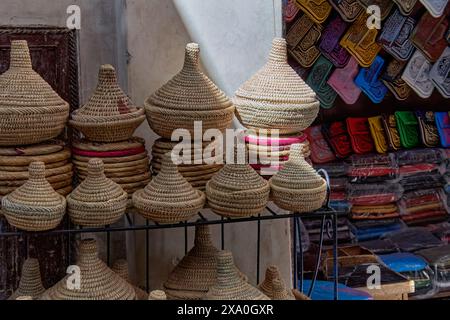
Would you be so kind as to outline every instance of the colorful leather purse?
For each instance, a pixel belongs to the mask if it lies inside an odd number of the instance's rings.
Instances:
[[[361,89],[354,83],[354,80],[357,75],[359,71],[359,66],[356,60],[352,56],[347,64],[344,68],[338,68],[333,72],[328,81],[328,84],[334,89],[345,103],[349,105],[355,104],[359,98],[361,93]]]
[[[343,20],[347,22],[354,22],[362,11],[364,9],[363,8],[358,1],[359,0],[329,0],[331,4],[340,15]]]
[[[366,206],[353,206],[351,210],[351,218],[358,220],[368,219],[372,220],[387,219],[396,218],[400,217],[400,214],[397,205],[393,204],[386,204],[388,205]]]
[[[300,7],[296,4],[296,0],[288,0],[284,12],[284,18],[285,22],[289,23],[293,21],[299,12],[300,11]]]
[[[441,142],[442,146],[446,148],[450,148],[450,120],[449,113],[447,112],[436,112],[435,114],[436,122]]]
[[[411,89],[405,81],[401,79],[402,73],[407,63],[394,60],[392,60],[388,65],[386,69],[381,78],[386,87],[393,93],[397,100],[404,101],[409,97],[411,93]]]
[[[373,140],[374,140],[376,151],[381,154],[386,154],[389,150],[387,139],[383,125],[382,117],[381,116],[377,116],[375,117],[368,118],[368,121]]]
[[[339,16],[335,16],[325,28],[322,34],[321,41],[319,47],[319,49],[324,56],[330,61],[332,62],[335,67],[340,68],[345,67],[351,57],[347,50],[342,47],[339,43],[339,39],[343,36],[348,26],[348,24]]]
[[[397,125],[400,136],[401,145],[405,148],[410,149],[418,146],[420,142],[419,139],[418,125],[418,121],[413,112],[405,111],[396,111],[395,116],[397,121]]]
[[[336,157],[342,159],[346,158],[352,154],[353,152],[351,145],[351,141],[346,128],[345,122],[341,121],[337,121],[330,124],[326,124],[322,126],[322,131],[326,139],[331,147],[335,153]]]
[[[417,0],[394,0],[394,2],[395,2],[402,13],[404,15],[409,16],[412,12],[417,2]]]
[[[423,5],[433,17],[437,18],[441,17],[444,13],[447,5],[448,4],[448,0],[420,0],[420,1]]]
[[[430,77],[433,83],[438,90],[445,99],[450,99],[450,47],[447,47],[437,62],[433,66],[430,73]]]
[[[402,78],[421,98],[425,99],[430,98],[434,90],[434,85],[430,78],[430,73],[432,66],[425,56],[423,55],[421,51],[417,50],[409,62],[404,71]]]
[[[426,112],[422,111],[415,111],[418,120],[420,132],[421,140],[424,145],[428,147],[437,147],[439,144],[439,136],[436,124],[434,113],[430,111]]]
[[[384,59],[379,56],[377,56],[372,65],[368,68],[362,68],[359,73],[355,80],[355,84],[369,97],[371,101],[377,104],[382,102],[388,91],[388,90],[381,80],[379,80],[380,75],[384,65]]]
[[[301,9],[316,23],[321,24],[327,19],[331,12],[332,8],[330,4],[325,0],[296,0]]]
[[[330,148],[322,133],[322,126],[313,126],[304,131],[308,138],[310,145],[311,155],[310,157],[314,164],[320,164],[335,161],[336,157]]]
[[[395,10],[393,14],[389,17],[385,23],[380,36],[378,42],[382,44],[384,49],[396,59],[402,61],[406,61],[410,59],[414,51],[414,46],[410,40],[410,36],[414,30],[415,20],[410,17],[402,15],[399,10]]]
[[[367,8],[370,6],[375,5],[379,7],[381,11],[381,18],[382,20],[386,19],[392,9],[395,3],[391,0],[359,0],[360,4],[365,8]]]
[[[316,45],[321,36],[322,27],[314,22],[305,14],[302,14],[297,20],[287,33],[286,39],[290,55],[304,68],[310,68],[320,56],[320,51]]]
[[[362,67],[369,67],[375,59],[381,49],[381,47],[376,41],[378,33],[378,29],[369,29],[367,26],[367,21],[370,17],[364,11],[351,26],[342,39],[340,43],[342,47],[346,48]]]
[[[333,64],[321,55],[314,65],[306,81],[306,82],[316,93],[319,100],[322,108],[327,109],[332,108],[336,99],[337,94],[332,87],[328,85],[327,81],[331,74],[333,68]]]
[[[401,149],[400,135],[397,128],[397,123],[395,115],[388,115],[384,114],[386,115],[382,115],[383,125],[386,135],[390,150],[395,151],[397,151]]]
[[[445,38],[446,33],[449,27],[449,22],[448,15],[450,12],[450,7],[448,5],[444,15],[439,18],[434,18],[430,13],[426,12],[422,17],[416,27],[411,38],[414,45],[423,52],[430,62],[434,64],[448,45],[448,44]]]
[[[347,118],[346,121],[347,127],[351,141],[352,147],[356,154],[365,154],[373,152],[375,148],[370,132],[370,130],[367,118]]]

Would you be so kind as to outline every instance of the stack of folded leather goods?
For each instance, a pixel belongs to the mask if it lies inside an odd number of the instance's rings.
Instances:
[[[348,244],[352,243],[355,237],[350,228],[349,220],[346,214],[338,214],[338,240],[340,245],[344,244]],[[322,220],[319,216],[318,218],[304,219],[302,221],[308,233],[309,239],[312,243],[319,243],[320,239],[321,231],[321,224]],[[323,235],[323,240],[325,245],[333,245],[333,238],[326,231]]]
[[[444,291],[450,289],[450,245],[447,245],[421,250],[415,253],[421,256],[427,261],[434,273],[433,281],[435,285],[439,291]]]
[[[449,216],[444,202],[445,196],[442,189],[421,189],[413,191],[404,194],[402,199],[400,202],[400,206],[402,213],[402,220],[409,225],[424,225],[448,220]]]
[[[362,183],[366,184],[377,183],[381,183],[389,181],[395,181],[398,177],[398,166],[393,155],[391,154],[387,154],[383,155],[355,155],[350,157],[349,160],[350,165],[348,174],[350,182],[354,184]]]
[[[381,239],[387,240],[393,243],[399,252],[416,252],[416,251],[435,247],[443,244],[433,233],[426,228],[422,227],[409,227],[399,230],[395,231],[385,234]]]

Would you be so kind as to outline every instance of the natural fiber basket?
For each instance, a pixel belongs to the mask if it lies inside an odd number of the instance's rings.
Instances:
[[[128,261],[121,259],[116,261],[115,261],[111,269],[123,279],[129,283],[133,286],[136,294],[136,299],[139,300],[147,300],[148,296],[147,292],[132,284],[129,275]]]
[[[102,261],[98,257],[97,245],[95,240],[91,239],[81,241],[78,252],[78,257],[76,265],[80,268],[80,288],[68,288],[67,284],[72,283],[68,278],[72,275],[66,276],[54,286],[46,291],[42,296],[41,300],[135,300],[136,295],[133,286],[123,279],[113,271]]]
[[[200,50],[198,44],[191,43],[187,45],[184,65],[180,73],[171,80],[146,100],[145,107],[148,121],[152,129],[159,135],[165,138],[170,139],[174,130],[179,129],[185,129],[191,132],[192,137],[194,137],[194,121],[201,121],[203,132],[209,129],[219,129],[221,132],[230,127],[234,113],[234,107],[226,95],[204,74],[200,71],[199,62],[199,58]]]
[[[137,191],[133,196],[133,203],[138,212],[147,219],[160,223],[176,223],[188,220],[197,214],[200,209],[202,209],[205,203],[205,194],[193,188],[178,171],[176,166],[173,164],[170,153],[167,153],[164,159],[163,166],[160,173],[142,190]]]
[[[296,144],[291,147],[291,154],[289,160],[277,174],[270,179],[271,192],[272,198],[276,205],[283,209],[300,213],[305,213],[312,212],[321,208],[324,204],[327,194],[327,183],[306,161],[302,154],[302,145]]]
[[[231,252],[222,251],[218,253],[217,264],[217,280],[215,285],[211,287],[207,294],[205,295],[204,300],[269,300],[269,298],[260,291],[243,280],[239,275],[235,266]]]
[[[33,259],[29,258],[23,264],[21,276],[18,289],[7,299],[10,300],[15,300],[21,297],[28,296],[35,300],[40,298],[45,289],[42,283],[39,263],[37,259]]]
[[[56,137],[62,132],[69,117],[69,104],[62,99],[42,77],[33,70],[28,45],[26,41],[20,40],[11,42],[11,53],[10,68],[0,76],[0,146],[18,146],[39,143]]]
[[[273,40],[272,50],[269,57],[268,63],[236,92],[236,96],[234,100],[238,118],[245,127],[258,129],[258,128],[270,130],[276,129],[281,134],[297,133],[306,129],[313,123],[319,113],[320,103],[311,89],[291,67],[287,62],[287,54],[286,41],[280,37]]]
[[[115,142],[130,139],[137,128],[145,119],[145,110],[142,108],[137,108],[119,86],[115,70],[113,66],[109,65],[104,65],[100,68],[97,88],[87,104],[72,114],[72,120],[69,121],[70,125],[84,134],[90,141],[107,142]]]
[[[107,178],[104,173],[103,162],[99,159],[92,159],[89,163],[87,177],[67,198],[68,213],[71,219],[75,224],[86,227],[98,227],[112,224],[118,221],[124,214],[127,206],[128,195],[118,184]]]
[[[294,296],[292,295],[291,291],[287,290],[284,282],[279,271],[278,267],[274,266],[269,266],[266,272],[264,281],[259,286],[259,290],[271,299],[274,300],[295,300]]]
[[[155,290],[151,292],[148,297],[148,300],[157,300],[162,301],[167,300],[167,296],[165,292],[161,290]]]
[[[42,162],[32,162],[29,169],[30,176],[29,180],[23,185],[7,196],[3,197],[2,202],[2,211],[9,223],[17,228],[28,231],[46,231],[56,228],[62,220],[66,210],[66,199],[55,191],[45,178],[45,164]]]

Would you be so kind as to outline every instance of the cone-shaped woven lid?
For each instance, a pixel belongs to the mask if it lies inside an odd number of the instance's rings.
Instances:
[[[152,95],[148,99],[146,103],[150,105],[171,109],[191,111],[202,111],[226,109],[233,105],[228,98],[207,76],[200,71],[199,60],[200,51],[199,44],[191,43],[187,45],[186,50],[184,65],[180,73]]]
[[[27,259],[24,263],[18,289],[15,291],[9,299],[12,300],[16,299],[19,297],[28,296],[34,299],[38,299],[45,290],[42,283],[40,270],[39,263],[37,259]]]
[[[134,300],[136,296],[133,286],[123,279],[113,271],[107,267],[107,265],[98,258],[96,241],[91,239],[81,241],[79,249],[78,261],[76,265],[80,268],[80,289],[76,288],[76,282],[74,288],[69,288],[67,284],[72,285],[70,276],[65,277],[53,287],[47,290],[44,294],[42,298],[52,300]]]
[[[160,290],[153,290],[149,295],[148,300],[161,300],[159,301],[167,300],[167,297],[164,291]]]
[[[265,279],[259,287],[262,292],[270,298],[274,300],[293,300],[294,298],[292,294],[287,290],[284,282],[280,274],[278,267],[274,266],[270,266],[266,271]]]
[[[123,259],[122,259],[115,261],[111,269],[123,279],[129,283],[132,284],[135,290],[136,294],[136,299],[139,300],[147,300],[148,298],[148,293],[136,286],[135,287],[131,281],[130,281],[128,264],[127,260]]]
[[[292,145],[289,160],[284,166],[271,180],[273,185],[290,189],[314,189],[323,186],[326,182],[306,160],[303,155],[303,146],[299,144]]]
[[[104,173],[104,165],[102,160],[98,159],[91,159],[88,163],[88,171],[86,179],[71,193],[70,198],[82,202],[106,202],[110,200],[116,199],[124,196],[125,192],[119,185],[106,177]]]
[[[10,68],[0,76],[0,109],[20,108],[29,107],[65,107],[69,108],[68,105],[39,74],[34,71],[32,67],[31,58],[28,46],[27,41],[23,40],[15,40],[11,42],[11,51]]]
[[[215,285],[211,287],[205,297],[208,300],[268,300],[269,298],[260,291],[243,280],[239,275],[233,259],[232,253],[227,251],[222,251],[218,253],[217,268],[217,281]]]
[[[239,98],[257,101],[265,102],[292,104],[306,104],[317,103],[316,95],[313,91],[292,68],[287,61],[287,47],[286,40],[282,38],[274,38],[270,55],[267,64],[260,70],[236,92],[236,97]]]
[[[100,121],[103,117],[105,120],[112,120],[116,117],[124,119],[130,119],[134,117],[142,117],[145,111],[136,107],[128,96],[123,92],[118,83],[115,68],[111,65],[102,65],[99,72],[98,83],[96,90],[87,103],[73,115],[73,119],[82,122]]]

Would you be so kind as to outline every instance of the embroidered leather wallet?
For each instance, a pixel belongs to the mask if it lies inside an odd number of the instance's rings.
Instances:
[[[346,123],[347,123],[347,127],[351,141],[352,147],[355,153],[360,154],[365,154],[373,152],[375,148],[373,142],[370,132],[370,130],[367,118],[347,118]]]
[[[343,35],[347,29],[348,25],[340,16],[335,16],[325,28],[322,34],[321,40],[319,48],[322,54],[338,68],[343,68],[348,62],[350,58],[350,55],[346,49],[345,49],[339,44],[339,40]]]
[[[327,19],[333,9],[327,0],[296,0],[298,4],[304,12],[308,14],[308,15],[315,23],[322,24]]]
[[[321,126],[313,126],[304,131],[308,138],[310,145],[311,155],[310,157],[313,162],[317,164],[320,164],[335,161],[336,157],[330,148],[322,133],[322,129]]]
[[[438,90],[445,99],[450,99],[450,47],[447,47],[441,56],[438,60],[433,66],[430,73],[430,77],[433,83]]]
[[[409,97],[411,93],[411,89],[405,81],[401,78],[403,70],[407,64],[405,62],[401,62],[396,60],[392,60],[388,65],[386,69],[381,78],[386,87],[393,93],[397,100],[404,101]]]
[[[326,124],[322,126],[322,131],[325,137],[335,153],[337,158],[343,159],[351,155],[353,151],[351,146],[351,142],[346,127],[345,122],[341,121],[337,121],[330,124]]]
[[[359,73],[355,80],[356,85],[369,97],[372,102],[377,103],[381,103],[386,95],[388,90],[381,80],[380,82],[379,77],[383,68],[384,63],[384,59],[379,56],[377,56],[372,65],[368,68],[362,68]]]
[[[441,142],[442,146],[446,148],[450,147],[450,120],[449,113],[447,112],[436,112],[435,114],[437,127],[438,129]]]
[[[381,154],[386,154],[389,150],[387,139],[384,128],[383,127],[383,121],[381,116],[378,116],[374,117],[368,118],[368,121],[373,140],[374,140],[376,151]]]
[[[395,2],[402,13],[404,15],[409,16],[412,12],[417,2],[417,0],[394,0],[394,2]]]
[[[333,64],[321,55],[314,65],[306,81],[307,84],[315,91],[323,109],[328,109],[332,108],[336,99],[337,94],[332,87],[328,85],[327,81],[331,74],[333,68]]]
[[[428,147],[435,147],[439,145],[439,136],[436,124],[434,113],[430,111],[426,112],[422,111],[416,111],[416,115],[418,120],[420,132],[421,140],[424,145]]]
[[[448,0],[420,0],[420,1],[425,7],[428,11],[433,17],[437,18],[441,17],[444,13],[447,5],[448,4]]]
[[[341,98],[345,103],[351,105],[356,103],[359,98],[361,93],[361,89],[354,83],[354,80],[357,75],[359,70],[359,66],[356,60],[352,56],[347,64],[344,68],[338,68],[333,72],[328,81],[328,83]]]
[[[383,125],[386,135],[388,143],[390,150],[394,151],[398,151],[401,148],[400,135],[397,128],[397,121],[395,115],[388,115],[384,114],[386,115],[382,115]]]
[[[284,12],[284,18],[287,23],[289,23],[293,21],[299,12],[300,11],[300,7],[297,5],[295,0],[288,0]]]
[[[397,125],[400,136],[400,140],[403,147],[408,149],[416,147],[419,145],[418,121],[413,112],[405,111],[399,111],[395,113],[395,115],[397,121]]]
[[[422,51],[417,50],[409,62],[402,76],[402,78],[421,98],[425,99],[430,98],[434,90],[434,85],[430,78],[430,73],[432,66],[425,56],[420,52]]]

